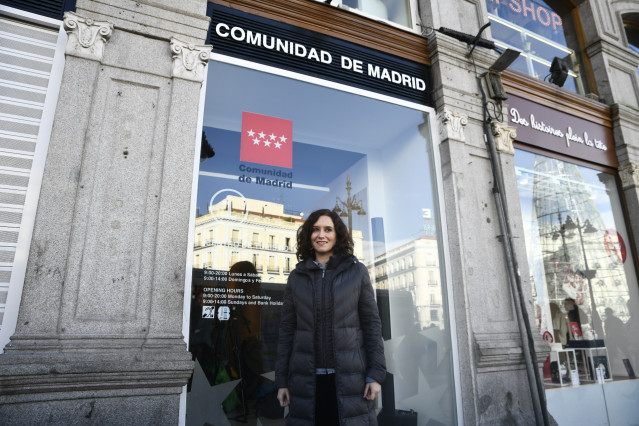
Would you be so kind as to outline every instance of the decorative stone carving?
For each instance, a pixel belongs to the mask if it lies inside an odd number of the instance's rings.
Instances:
[[[440,124],[439,129],[441,140],[448,139],[453,139],[465,142],[464,128],[468,123],[468,116],[453,110],[445,109],[437,115]]]
[[[624,189],[631,187],[639,187],[639,165],[633,164],[632,163],[619,168],[619,175]]]
[[[113,24],[101,21],[95,21],[89,18],[85,18],[71,12],[66,12],[64,15],[63,25],[68,35],[68,41],[66,47],[66,55],[76,56],[98,61],[102,59],[104,52],[104,48],[111,36],[113,31]]]
[[[517,136],[516,127],[510,126],[506,124],[501,122],[493,121],[491,124],[491,128],[493,135],[496,147],[499,151],[507,154],[514,155],[514,151],[513,142]]]
[[[202,82],[204,78],[204,68],[209,61],[212,45],[195,45],[183,42],[175,38],[171,38],[171,46],[173,62],[173,69],[172,76],[175,77],[193,81]]]

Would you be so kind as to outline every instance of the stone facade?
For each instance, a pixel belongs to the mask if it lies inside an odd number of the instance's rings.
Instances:
[[[482,114],[479,92],[474,70],[485,71],[497,57],[474,51],[474,63],[468,58],[468,46],[436,32],[430,36],[429,46],[434,69],[436,106],[445,127],[441,148],[451,262],[456,266],[453,270],[453,287],[462,290],[454,292],[464,424],[535,424],[528,381],[523,367],[521,335],[517,331],[517,320],[510,297],[502,297],[511,293],[498,237],[500,233],[491,192],[492,179],[482,132]],[[588,40],[587,47],[600,97],[613,108],[616,149],[620,164],[619,171],[630,212],[639,211],[636,171],[638,142],[637,135],[637,91],[639,56],[623,45],[624,29],[620,18],[621,14],[639,10],[637,5],[624,2],[579,1],[579,9]],[[493,132],[500,155],[505,184],[505,190],[520,268],[521,277],[528,277],[524,240],[513,159],[512,142],[515,136],[505,120],[501,123],[493,121]],[[463,28],[465,33],[474,34],[488,19],[484,1],[460,1],[446,3],[421,1],[422,21],[429,27]],[[467,123],[462,132],[450,130],[451,117],[462,116]],[[530,282],[523,282],[523,289],[529,314],[533,318]],[[537,337],[537,358],[540,362],[547,357],[548,346]],[[629,214],[637,246],[639,215]],[[490,28],[482,36],[490,38]]]
[[[171,1],[165,0],[78,0],[76,11],[65,16],[64,23],[68,36],[64,74],[50,142],[16,330],[0,359],[0,417],[5,424],[21,424],[27,416],[33,424],[177,424],[180,420],[180,395],[194,368],[182,334],[192,181],[196,163],[200,93],[211,46],[206,46],[206,0]],[[482,104],[475,69],[486,70],[497,58],[491,51],[477,49],[470,61],[467,45],[437,32],[426,31],[433,74],[433,98],[438,116],[444,199],[442,210],[446,217],[454,312],[462,419],[465,424],[535,424],[529,385],[525,370],[519,319],[512,298],[493,191],[493,175],[484,137]],[[577,0],[585,30],[587,50],[600,98],[612,106],[619,171],[634,236],[634,247],[639,246],[639,107],[639,56],[626,48],[620,14],[639,11],[635,2]],[[505,120],[493,126],[505,185],[504,189],[520,276],[528,277],[512,149],[514,133]],[[488,19],[483,0],[425,1],[418,1],[424,28],[450,27],[474,34]],[[523,279],[524,303],[532,319],[531,284]],[[546,358],[548,346],[538,337],[535,343],[539,362]]]
[[[88,0],[77,2],[76,13],[66,13],[64,24],[68,36],[65,67],[46,164],[16,332],[0,358],[1,416],[5,424],[21,424],[27,419],[32,424],[177,424],[180,395],[194,367],[182,336],[184,285],[192,182],[200,91],[211,46],[203,46],[208,26],[205,1],[171,2],[124,1],[111,4]]]

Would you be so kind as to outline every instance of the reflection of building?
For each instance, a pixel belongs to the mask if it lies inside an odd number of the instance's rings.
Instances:
[[[584,179],[577,165],[569,164],[540,155],[536,155],[533,189],[533,215],[536,219],[545,272],[548,301],[562,306],[565,298],[574,299],[600,337],[604,336],[601,322],[606,308],[612,308],[625,322],[629,315],[626,305],[629,297],[628,288],[620,284],[626,280],[620,251],[611,250],[611,241],[619,245],[616,232],[613,241],[595,204],[596,197],[603,198],[599,188],[588,184]],[[598,178],[603,181],[611,178],[602,172]]]
[[[285,214],[283,205],[255,200],[244,199],[236,196],[227,196],[225,199],[209,207],[207,213],[196,218],[193,261],[194,268],[228,270],[232,264],[242,260],[252,261],[261,277],[263,282],[276,282],[285,283],[286,277],[296,264],[295,249],[295,241],[297,229],[304,222],[300,215]]]
[[[375,279],[377,289],[400,290],[405,290],[411,293],[417,313],[416,320],[421,328],[436,326],[441,329],[445,329],[444,318],[444,313],[439,265],[438,244],[435,236],[426,235],[417,239],[391,250],[386,253],[376,257],[374,267],[371,267],[371,276]]]
[[[248,261],[254,264],[263,282],[285,283],[288,275],[296,264],[296,235],[298,229],[304,221],[302,215],[285,214],[283,205],[235,196],[227,196],[226,198],[209,207],[207,213],[196,218],[193,260],[193,268],[227,270],[237,261]],[[362,248],[362,231],[354,230],[355,255],[361,258]]]

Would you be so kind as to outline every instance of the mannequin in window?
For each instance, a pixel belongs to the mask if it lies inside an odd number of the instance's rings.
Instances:
[[[563,345],[566,345],[567,341],[570,340],[572,335],[565,316],[556,303],[550,303],[550,309],[555,339],[555,342],[560,343]]]

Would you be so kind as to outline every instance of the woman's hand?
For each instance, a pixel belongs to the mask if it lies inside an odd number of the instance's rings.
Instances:
[[[371,383],[366,383],[365,391],[363,397],[366,399],[370,400],[374,400],[377,396],[381,389],[381,385],[377,382],[369,382]]]
[[[289,392],[288,388],[279,388],[277,398],[280,403],[280,407],[285,407],[289,405],[290,401]]]

